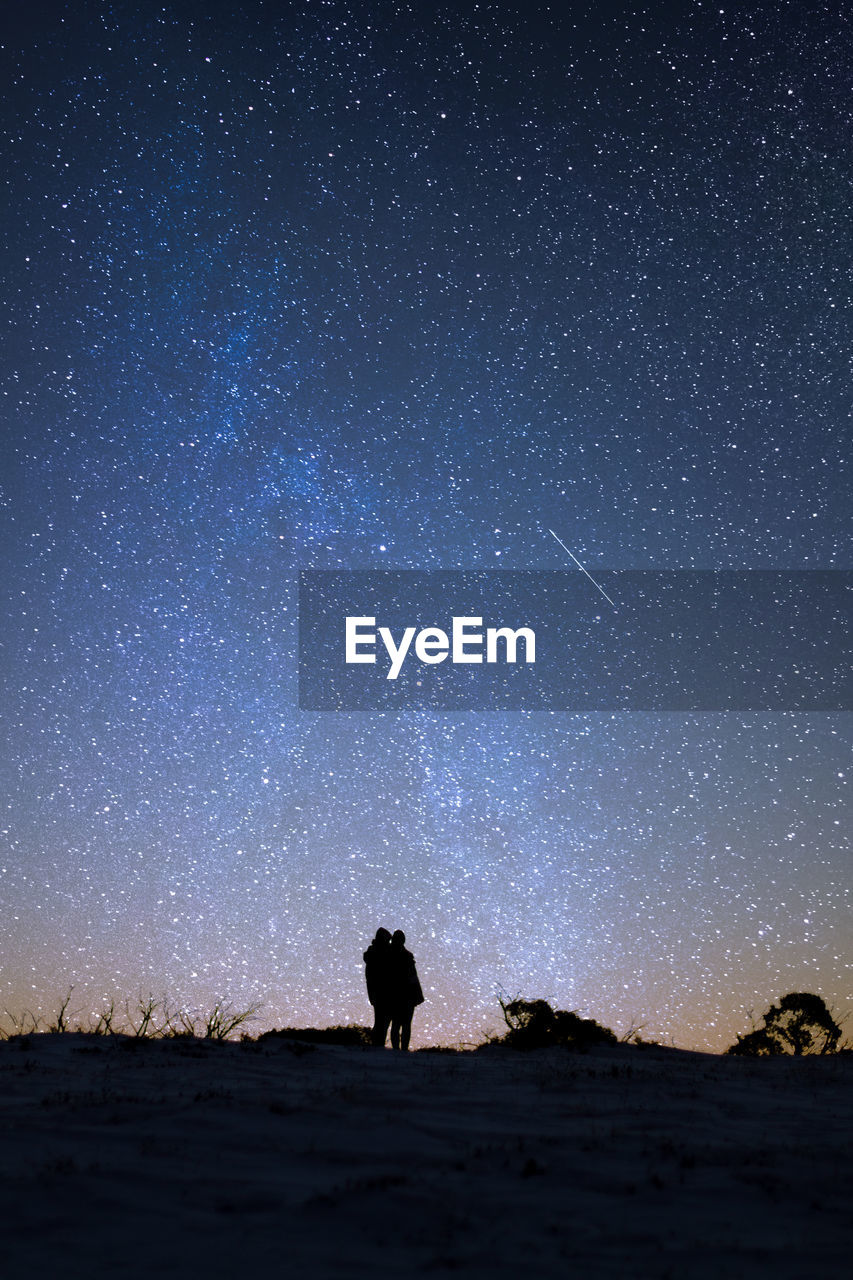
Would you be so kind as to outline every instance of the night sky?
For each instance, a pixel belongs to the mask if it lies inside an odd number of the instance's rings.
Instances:
[[[0,819],[0,1008],[49,1012],[72,984],[74,1011],[150,991],[192,1007],[263,1002],[260,1026],[369,1022],[361,953],[378,925],[405,929],[428,999],[415,1018],[415,1043],[473,1041],[496,1022],[496,991],[536,998],[688,1047],[720,1050],[785,991],[816,990],[841,1014],[851,1011],[850,714],[309,713],[296,708],[296,581],[300,569],[571,569],[550,527],[590,569],[850,569],[851,32],[849,12],[839,3],[420,3],[36,3],[6,18],[2,56],[3,282],[0,455],[2,815]]]

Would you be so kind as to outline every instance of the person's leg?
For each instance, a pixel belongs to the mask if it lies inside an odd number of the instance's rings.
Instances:
[[[400,1029],[399,1046],[401,1050],[408,1050],[410,1040],[413,1009],[408,1009],[405,1013],[401,1020]]]
[[[374,1025],[372,1033],[372,1042],[375,1046],[384,1047],[388,1031],[390,1016],[388,1010],[381,1006],[375,1006],[374,1011]]]
[[[394,1014],[391,1019],[391,1045],[394,1050],[400,1049],[401,1023],[398,1015]]]

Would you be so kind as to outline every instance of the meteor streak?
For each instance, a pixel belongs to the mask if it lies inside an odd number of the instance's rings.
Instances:
[[[609,603],[615,608],[617,607],[614,602],[594,579],[571,551],[553,531],[554,530],[548,530],[561,546]]]

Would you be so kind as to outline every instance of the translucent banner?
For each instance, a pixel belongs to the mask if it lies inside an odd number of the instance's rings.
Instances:
[[[851,622],[853,615],[853,573],[842,571],[598,571],[594,582],[579,571],[303,571],[299,578],[299,707],[311,711],[377,711],[419,706],[445,711],[559,710],[564,711],[844,711],[853,709]]]

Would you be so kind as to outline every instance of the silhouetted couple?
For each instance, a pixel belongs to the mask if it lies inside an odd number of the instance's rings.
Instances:
[[[413,955],[405,946],[405,934],[399,929],[392,936],[386,928],[379,928],[364,955],[368,996],[374,1010],[373,1045],[384,1047],[390,1024],[392,1048],[406,1051],[409,1046],[412,1018],[415,1007],[424,1001]]]

